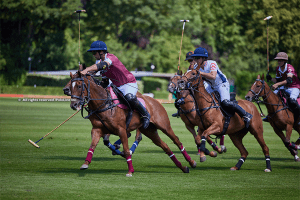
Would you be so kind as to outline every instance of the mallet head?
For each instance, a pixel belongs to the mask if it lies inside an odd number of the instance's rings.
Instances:
[[[269,16],[264,19],[264,20],[268,20],[272,18],[272,16]]]
[[[29,139],[28,142],[30,143],[37,148],[40,148],[36,143]]]
[[[76,11],[73,12],[76,13],[86,12],[86,10],[78,10]]]
[[[189,22],[189,20],[180,20],[180,22]]]

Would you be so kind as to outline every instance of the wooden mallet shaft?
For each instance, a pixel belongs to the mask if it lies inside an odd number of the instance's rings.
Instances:
[[[183,38],[185,23],[185,22],[189,22],[189,20],[180,20],[180,22],[183,22],[183,26],[181,39],[180,48],[179,57],[178,68],[178,72],[179,74],[180,62],[181,50]]]
[[[40,148],[37,144],[37,143],[46,137],[51,133],[54,131],[70,119],[80,111],[81,110],[77,110],[76,112],[63,122],[51,131],[48,133],[43,137],[36,142],[33,142],[33,141],[29,139],[28,142],[32,144],[34,146],[38,148]]]

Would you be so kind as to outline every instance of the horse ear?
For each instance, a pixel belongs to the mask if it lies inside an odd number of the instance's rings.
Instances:
[[[261,78],[261,80],[264,80],[264,73]]]
[[[258,74],[257,79],[260,79],[260,74]]]
[[[182,75],[182,70],[180,70],[179,75]]]
[[[73,79],[73,75],[71,71],[70,74],[70,78]]]

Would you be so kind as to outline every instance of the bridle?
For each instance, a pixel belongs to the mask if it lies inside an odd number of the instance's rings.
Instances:
[[[263,97],[263,102],[264,101],[269,97],[271,93],[269,92],[272,90],[270,90],[266,93],[265,86],[265,82],[264,80],[256,79],[256,83],[258,81],[262,83],[262,87],[260,88],[259,92],[255,93],[250,87],[250,90],[248,91],[253,92],[251,93],[255,96],[253,96],[256,102],[260,101],[259,100],[260,95],[262,92],[263,90],[265,93],[265,94],[260,96]],[[264,96],[265,96],[267,97],[264,98]]]
[[[202,118],[211,108],[215,108],[217,109],[221,107],[219,106],[218,106],[213,97],[212,94],[209,94],[212,100],[212,101],[209,100],[204,93],[203,93],[198,90],[199,86],[201,86],[201,80],[204,88],[204,84],[199,71],[197,69],[196,71],[197,73],[195,77],[191,78],[187,78],[185,74],[183,77],[185,77],[187,79],[186,86],[185,84],[185,89],[189,90],[191,95],[193,98],[195,103],[196,109],[196,111],[201,120],[203,127],[205,130],[206,128]],[[211,103],[209,107],[202,108],[201,110],[200,110],[197,102],[195,96],[195,91],[202,94],[204,98],[207,102]],[[197,80],[198,78],[198,80],[195,84],[191,85],[191,83]],[[205,112],[201,114],[204,110]]]
[[[83,114],[83,108],[84,106],[85,110],[90,114],[87,116],[83,118],[89,118],[92,114],[104,112],[105,111],[111,109],[120,104],[113,104],[113,100],[115,100],[116,99],[112,99],[108,91],[103,88],[106,92],[107,94],[107,98],[103,99],[95,99],[91,98],[90,89],[90,84],[91,86],[90,79],[85,76],[83,77],[78,78],[74,78],[71,80],[71,84],[76,81],[81,81],[81,92],[80,96],[74,95],[71,94],[71,98],[75,98],[80,100],[79,103],[82,107],[81,106],[82,112],[82,116]],[[103,102],[97,109],[93,110],[90,109],[85,106],[91,101],[97,101],[95,100],[103,101]],[[85,97],[84,93],[85,89],[87,91],[87,95]],[[85,83],[84,79],[87,79],[88,83],[88,84]],[[103,107],[105,107],[106,108],[101,109],[99,109]],[[92,76],[90,75],[86,74],[88,75],[86,76]],[[105,105],[109,105],[106,107],[105,106]]]
[[[265,87],[265,82],[264,80],[256,79],[256,83],[258,81],[262,83],[262,87],[260,88],[259,92],[255,93],[250,87],[250,90],[248,91],[252,92],[255,101],[258,105],[260,109],[260,110],[262,114],[262,111],[260,107],[259,103],[264,102],[262,103],[274,106],[277,106],[277,108],[275,112],[270,118],[271,118],[277,113],[283,110],[288,110],[287,109],[288,107],[284,105],[283,101],[282,104],[275,104],[267,103],[266,101],[269,97],[271,94],[271,88],[267,93]],[[259,97],[262,97],[263,99],[261,102],[259,99]],[[283,108],[278,110],[279,106],[283,106]],[[265,94],[263,95],[261,95],[261,94],[263,90]],[[279,98],[279,102],[280,100],[282,98]],[[287,113],[288,115],[288,112],[286,111]]]
[[[82,106],[88,104],[88,103],[90,100],[90,83],[88,79],[88,85],[86,85],[84,81],[84,77],[80,77],[82,78],[73,78],[71,81],[71,87],[73,83],[73,82],[77,81],[81,81],[81,92],[80,96],[74,95],[71,94],[71,98],[75,98],[80,100],[79,103]],[[83,96],[84,92],[85,88],[86,89],[88,94],[86,95],[88,96]]]

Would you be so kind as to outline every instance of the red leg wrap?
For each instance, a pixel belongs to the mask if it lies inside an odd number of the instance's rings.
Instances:
[[[128,156],[126,159],[127,161],[129,172],[133,172],[132,173],[134,172],[134,168],[133,168],[131,156]]]
[[[91,147],[88,151],[87,156],[85,160],[86,162],[87,160],[90,164],[93,156],[94,151]]]

